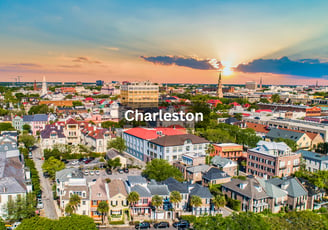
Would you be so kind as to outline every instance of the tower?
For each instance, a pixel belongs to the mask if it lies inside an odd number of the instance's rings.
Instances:
[[[218,87],[217,92],[217,97],[222,98],[223,98],[222,86],[221,77],[221,71],[219,71]]]
[[[318,88],[319,87],[318,80],[316,82],[316,88]]]
[[[33,90],[36,91],[37,91],[37,87],[36,80],[34,80]]]
[[[259,88],[262,89],[262,76],[260,79],[260,84]]]
[[[45,76],[43,76],[42,87],[41,96],[42,94],[42,96],[47,94],[47,85]]]

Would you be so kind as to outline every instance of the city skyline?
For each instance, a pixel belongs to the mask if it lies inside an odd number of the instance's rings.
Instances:
[[[34,1],[1,1],[0,6],[0,42],[0,81],[12,81],[15,76],[22,76],[21,81],[41,81],[44,74],[48,81],[76,81],[93,82],[98,79],[108,81],[117,80],[165,82],[206,83],[213,84],[217,83],[216,65],[223,70],[222,80],[224,84],[234,84],[263,78],[263,84],[316,84],[327,84],[328,62],[328,41],[324,38],[328,32],[326,25],[328,17],[325,13],[328,3],[324,1],[275,1],[270,3],[259,1],[246,2],[242,1],[208,1],[204,2],[192,1],[167,1],[163,2],[143,1],[127,1],[123,3],[119,1],[64,1],[66,3]]]

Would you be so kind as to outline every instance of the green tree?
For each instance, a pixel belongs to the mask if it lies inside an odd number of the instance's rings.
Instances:
[[[115,128],[122,128],[123,126],[118,122],[108,121],[103,122],[101,124],[102,128],[108,128],[106,129]]]
[[[12,125],[11,123],[1,122],[0,125],[0,132],[3,131],[15,131],[15,129]]]
[[[34,136],[28,134],[24,134],[19,137],[19,141],[23,143],[26,148],[28,148],[33,147],[36,142],[35,138],[34,137]]]
[[[15,200],[12,199],[7,202],[6,208],[8,215],[8,219],[12,220],[13,221],[19,221],[23,219],[32,217],[35,215],[36,205],[36,201],[35,196],[33,193],[29,193],[24,196],[19,195]]]
[[[42,166],[43,171],[48,173],[53,180],[55,177],[56,172],[61,170],[65,168],[65,163],[59,160],[54,158],[55,157],[51,157],[47,160],[45,160],[44,164]]]
[[[152,197],[152,201],[151,202],[153,206],[154,206],[156,210],[155,212],[155,214],[159,207],[161,207],[163,204],[163,198],[161,196],[155,195]],[[157,216],[156,214],[156,218],[157,220]]]
[[[83,103],[80,101],[73,101],[72,104],[74,107],[77,106],[83,106]]]
[[[78,207],[81,202],[81,200],[80,196],[76,194],[72,194],[70,197],[69,201],[65,208],[65,212],[70,215],[76,212],[76,211]]]
[[[46,114],[50,112],[51,112],[51,111],[47,105],[45,104],[40,105],[32,106],[28,112],[29,115],[38,114]]]
[[[101,213],[102,217],[102,224],[104,224],[104,218],[107,214],[109,210],[109,206],[107,202],[106,201],[102,201],[98,204],[97,211],[99,213]]]
[[[193,208],[193,211],[197,212],[196,211],[198,206],[199,208],[202,204],[202,200],[199,196],[193,195],[192,197],[191,195],[190,204]]]
[[[217,207],[218,210],[220,207],[224,207],[226,203],[226,200],[224,195],[216,195],[213,200],[213,204]]]
[[[326,142],[322,143],[319,143],[317,146],[315,151],[319,153],[326,154],[328,154],[328,143]]]
[[[108,167],[111,168],[109,169],[120,167],[121,165],[120,160],[121,159],[117,157],[117,158],[107,160]]]
[[[280,98],[279,94],[273,94],[271,97],[272,102],[277,103],[279,103],[280,102]]]
[[[145,176],[149,179],[153,179],[157,181],[162,181],[168,179],[169,177],[173,177],[177,180],[181,181],[183,180],[183,176],[181,172],[176,168],[168,163],[166,160],[162,159],[153,159],[153,160],[147,163],[144,172],[143,170],[143,175]]]
[[[24,124],[22,127],[24,131],[30,132],[31,130],[31,126],[28,124]]]
[[[139,193],[135,191],[131,191],[133,192],[130,192],[127,198],[127,201],[132,205],[130,206],[135,206],[135,204],[139,201],[140,197]]]
[[[178,191],[172,191],[170,195],[170,201],[173,205],[173,209],[175,212],[177,204],[181,202],[182,200],[182,196],[180,192]]]
[[[117,151],[121,153],[125,151],[127,147],[123,138],[121,137],[117,137],[116,139],[109,141],[107,147],[109,148],[113,148],[117,150]]]

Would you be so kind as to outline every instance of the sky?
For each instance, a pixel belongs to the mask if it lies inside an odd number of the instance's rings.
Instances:
[[[154,82],[203,83],[216,83],[218,70],[222,71],[224,84],[242,84],[247,81],[263,79],[263,84],[316,84],[328,84],[328,1],[280,0],[271,1],[219,0],[171,0],[159,1],[88,0],[42,1],[28,0],[0,0],[0,81],[14,81],[14,77],[21,76],[21,81],[41,81],[44,75],[48,81],[78,81],[93,82],[97,80],[112,81],[138,81],[149,80]]]

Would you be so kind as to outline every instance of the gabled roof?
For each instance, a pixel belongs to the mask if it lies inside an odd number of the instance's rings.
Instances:
[[[288,178],[281,178],[283,179],[277,178],[273,178],[268,180],[268,182],[273,184],[288,192],[288,196],[295,197],[305,196],[308,194],[307,191],[302,185],[297,178],[290,177]]]
[[[204,165],[199,165],[188,167],[186,170],[189,172],[195,173],[200,172],[205,172],[211,167],[208,165],[202,164]]]
[[[303,178],[298,178],[298,179],[303,186],[308,192],[309,197],[310,196],[313,196],[317,194],[325,194],[325,189],[320,188],[311,183],[307,180]]]
[[[288,130],[279,129],[273,128],[275,129],[271,129],[266,135],[266,137],[275,139],[276,138],[282,138],[291,140],[296,141],[297,141],[302,138],[305,134],[304,133],[296,132]]]
[[[209,141],[201,137],[191,134],[181,134],[183,135],[166,136],[160,137],[156,139],[151,140],[150,142],[162,146],[175,146],[184,145],[184,142],[188,140],[190,140],[192,144],[198,144],[205,143],[209,143]]]
[[[82,171],[76,168],[66,168],[62,170],[56,172],[56,180],[58,179],[63,182],[67,181],[71,178],[83,178],[83,174]]]
[[[236,179],[232,179],[230,182],[222,184],[222,186],[251,199],[261,199],[269,197],[265,190],[265,189],[258,181],[255,177],[247,177],[246,180]]]
[[[210,192],[208,188],[209,187],[205,187],[198,184],[195,184],[193,188],[191,190],[189,195],[192,196],[199,196],[201,198],[207,198],[211,199],[213,196]]]
[[[140,185],[136,185],[131,188],[131,192],[134,191],[138,193],[140,197],[147,198],[145,197],[150,197],[152,196],[149,190],[146,188]]]
[[[257,178],[257,180],[265,190],[268,195],[273,198],[278,198],[287,196],[288,194],[287,192],[272,184],[267,181],[266,181],[262,178]]]
[[[104,182],[103,178],[100,177],[96,180],[95,184],[91,185],[91,191],[90,189],[91,195],[91,200],[106,200],[108,199],[107,195],[106,186],[105,180]]]
[[[223,168],[230,165],[231,166],[237,166],[237,163],[234,161],[230,160],[230,159],[218,156],[214,156],[211,160],[211,164],[213,164],[213,165],[221,168],[221,167]]]
[[[0,178],[0,194],[10,194],[25,193],[26,191],[26,189],[13,177],[2,177],[4,178]]]
[[[108,182],[109,189],[109,192],[110,198],[117,195],[118,194],[123,194],[121,195],[127,196],[128,195],[123,181],[118,179],[116,179],[112,180],[109,184]]]
[[[328,155],[320,154],[318,153],[305,150],[298,150],[297,153],[301,153],[303,158],[312,159],[318,161],[328,161]]]
[[[147,184],[147,182],[146,178],[145,178],[141,176],[128,176],[127,179],[130,185],[137,184]]]
[[[149,190],[152,195],[169,196],[170,193],[168,189],[167,185],[158,184],[155,182],[151,182],[153,183],[148,184],[148,186],[147,186]]]
[[[46,125],[44,129],[40,132],[41,138],[46,139],[46,138],[50,138],[51,134],[54,134],[54,132],[57,136],[57,138],[65,138],[64,131],[63,132],[63,127],[58,125],[57,126],[55,125]]]
[[[26,122],[41,121],[48,121],[48,115],[46,114],[36,114],[34,115],[24,115],[23,117],[23,121]]]
[[[248,122],[246,122],[246,126],[249,128],[254,130],[255,132],[260,133],[268,133],[269,131],[266,127],[268,126],[260,124],[259,124]]]
[[[188,186],[188,184],[180,182],[175,179],[171,177],[163,181],[162,182],[162,183],[167,185],[170,192],[175,191],[179,191],[181,193],[189,193]]]
[[[212,168],[210,169],[205,173],[204,174],[202,177],[202,178],[210,181],[213,180],[221,179],[225,178],[229,178],[230,176],[228,174],[217,168]]]

